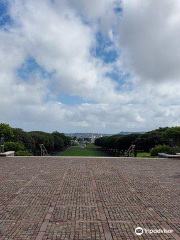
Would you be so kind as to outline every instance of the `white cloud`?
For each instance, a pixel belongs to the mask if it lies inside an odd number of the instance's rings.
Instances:
[[[101,31],[106,34],[111,28],[113,26],[116,24],[116,19],[117,21],[116,15],[114,9],[120,6],[121,0],[93,0],[89,1],[79,0],[73,1],[75,0],[69,0],[69,2],[71,5],[72,6],[80,12],[85,19],[89,21],[90,25],[91,23],[95,24],[95,25],[97,29],[99,24],[100,24]]]
[[[75,131],[86,131],[117,132],[123,130],[130,130],[135,131],[152,129],[161,126],[178,125],[180,118],[180,106],[179,99],[180,84],[179,80],[180,74],[179,66],[180,62],[180,48],[179,44],[180,36],[179,27],[180,19],[179,15],[180,5],[176,0],[146,0],[123,0],[123,16],[118,18],[114,12],[114,8],[121,1],[111,0],[96,1],[68,0],[57,1],[43,0],[10,0],[10,14],[15,24],[8,26],[8,31],[0,30],[0,97],[1,101],[0,110],[1,114],[0,122],[7,122],[13,125],[30,130],[34,129],[49,131],[58,130],[66,132]],[[100,30],[111,37],[115,44],[109,48],[117,49],[122,54],[116,63],[107,64],[99,57],[95,57],[91,50],[96,46],[96,33]],[[30,55],[48,72],[53,72],[52,79],[45,79],[41,73],[29,73],[28,81],[22,79],[17,75],[17,71]],[[112,72],[117,66],[122,73],[130,72],[131,76],[122,86],[105,75]],[[59,102],[62,93],[83,98],[85,102],[94,102],[73,106],[68,106]]]
[[[24,47],[27,49],[29,55],[33,56],[39,64],[49,71],[55,71],[54,79],[59,87],[58,91],[80,96],[88,100],[99,101],[121,101],[122,99],[119,93],[115,89],[116,84],[106,76],[106,72],[111,71],[111,66],[106,65],[99,59],[94,58],[91,54],[91,49],[95,46],[96,42],[94,30],[83,22],[80,17],[73,10],[62,3],[63,8],[61,10],[61,4],[57,3],[51,4],[51,1],[33,0],[31,1],[14,1],[11,5],[11,15],[16,22],[18,27],[11,30],[17,35],[22,37],[26,43]]]
[[[180,32],[179,28],[180,22],[180,17],[179,13],[180,9],[180,3],[175,0],[164,0],[163,2],[160,0],[127,0],[123,2],[123,16],[119,21],[118,31],[120,48],[121,47],[123,52],[122,57],[122,61],[125,67],[132,72],[134,72],[143,82],[151,81],[155,82],[174,81],[179,81],[180,71],[179,64],[180,66],[180,49],[179,45],[180,39]]]
[[[50,132],[57,130],[67,132],[79,131],[86,132],[103,132],[116,133],[121,130],[128,131],[142,131],[155,128],[175,125],[178,125],[180,118],[180,107],[178,106],[163,107],[155,106],[151,106],[151,104],[146,104],[146,111],[144,106],[140,104],[130,104],[121,106],[108,104],[84,104],[77,106],[68,106],[54,102],[50,102],[35,106],[31,105],[24,107],[17,105],[10,111],[6,113],[6,118],[9,117],[9,123],[17,127],[22,127],[28,130],[45,130]]]

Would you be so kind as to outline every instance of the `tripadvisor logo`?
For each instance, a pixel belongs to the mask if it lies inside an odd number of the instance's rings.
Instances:
[[[141,227],[137,227],[135,230],[136,235],[140,235],[139,236],[143,234],[143,229]]]
[[[143,234],[143,233],[154,234],[161,234],[162,233],[169,234],[173,232],[173,230],[161,229],[145,229],[144,227],[144,229],[140,227],[137,227],[135,230],[135,234],[139,236]]]

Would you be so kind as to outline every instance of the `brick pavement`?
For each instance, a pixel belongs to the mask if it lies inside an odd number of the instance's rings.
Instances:
[[[0,158],[0,240],[107,240],[166,239],[170,240],[173,239],[180,240],[180,161],[169,159],[151,159],[95,158],[74,158],[52,157],[35,158],[31,157],[27,158],[9,157],[11,158]],[[173,230],[173,233],[150,234],[144,232],[141,236],[137,236],[134,232],[136,227],[141,227],[147,229],[162,229]]]

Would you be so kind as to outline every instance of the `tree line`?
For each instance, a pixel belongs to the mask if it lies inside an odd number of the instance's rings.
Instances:
[[[4,136],[5,142],[5,151],[15,151],[15,154],[20,156],[35,155],[40,155],[40,148],[39,144],[44,144],[45,147],[49,153],[52,153],[63,149],[71,144],[71,138],[62,133],[57,132],[49,133],[44,132],[40,131],[36,131],[26,132],[19,128],[13,128],[7,124],[1,123],[0,126],[0,138]]]
[[[150,152],[152,156],[157,156],[158,152],[162,152],[174,154],[175,152],[180,151],[179,147],[180,145],[180,127],[167,127],[165,128],[161,128],[151,131],[147,132],[143,134],[138,133],[134,133],[126,135],[120,135],[122,134],[117,135],[109,136],[98,138],[95,141],[95,145],[99,146],[106,150],[110,151],[115,154],[113,155],[120,156],[124,156],[127,151],[131,145],[135,145],[135,148],[136,152]]]

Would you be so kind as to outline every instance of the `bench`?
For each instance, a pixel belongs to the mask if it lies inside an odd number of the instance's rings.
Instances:
[[[172,155],[164,153],[158,153],[159,158],[180,158],[180,153],[176,154],[177,155]]]
[[[14,156],[14,153],[16,152],[12,151],[7,151],[9,152],[0,153],[0,157],[3,157]]]

